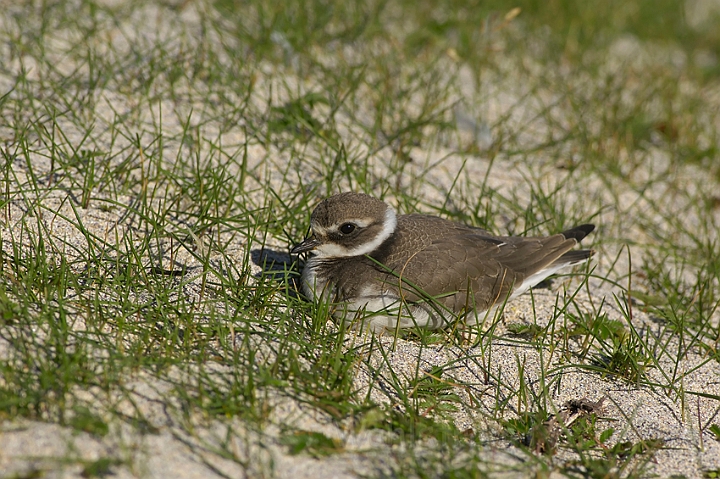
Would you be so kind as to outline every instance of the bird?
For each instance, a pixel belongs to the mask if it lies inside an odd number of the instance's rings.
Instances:
[[[495,236],[485,230],[435,216],[419,214],[398,215],[392,207],[377,198],[358,192],[345,192],[328,197],[319,203],[311,214],[309,235],[291,250],[291,254],[309,253],[300,277],[302,293],[310,300],[330,302],[333,317],[351,323],[356,322],[371,331],[378,332],[411,327],[434,329],[444,328],[460,319],[469,327],[490,317],[503,305],[559,271],[588,261],[594,255],[594,250],[572,249],[596,227],[586,223],[548,237]]]

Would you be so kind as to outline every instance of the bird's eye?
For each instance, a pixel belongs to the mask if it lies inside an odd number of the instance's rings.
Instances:
[[[350,234],[354,231],[356,227],[354,224],[350,223],[345,223],[341,225],[339,229],[342,234],[346,235]]]

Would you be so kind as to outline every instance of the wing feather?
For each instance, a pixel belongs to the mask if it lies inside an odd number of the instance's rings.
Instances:
[[[402,297],[408,302],[427,301],[431,298],[457,313],[466,308],[482,311],[489,309],[498,302],[504,301],[523,280],[552,264],[577,243],[558,234],[544,238],[510,238],[506,241],[471,233],[444,236],[435,240],[405,259],[397,259],[387,265],[394,273],[387,281],[388,287],[400,288]]]

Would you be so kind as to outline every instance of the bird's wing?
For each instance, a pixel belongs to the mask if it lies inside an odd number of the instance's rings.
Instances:
[[[546,268],[576,244],[575,239],[567,239],[561,234],[543,238],[523,238],[519,237],[501,238],[466,233],[439,238],[409,257],[387,265],[392,272],[385,281],[397,288],[400,283],[402,296],[407,302],[428,301],[431,297],[440,304],[457,313],[470,310],[485,311],[497,303],[502,303],[514,289],[523,283],[524,279]]]

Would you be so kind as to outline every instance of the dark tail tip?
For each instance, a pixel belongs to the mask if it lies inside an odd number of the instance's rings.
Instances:
[[[591,224],[583,224],[575,227],[563,232],[562,235],[567,239],[574,239],[579,242],[580,241],[589,234],[595,229],[595,225]]]
[[[555,263],[560,263],[568,265],[573,265],[583,263],[593,256],[596,252],[593,250],[572,250],[574,251],[569,251],[561,256]]]

